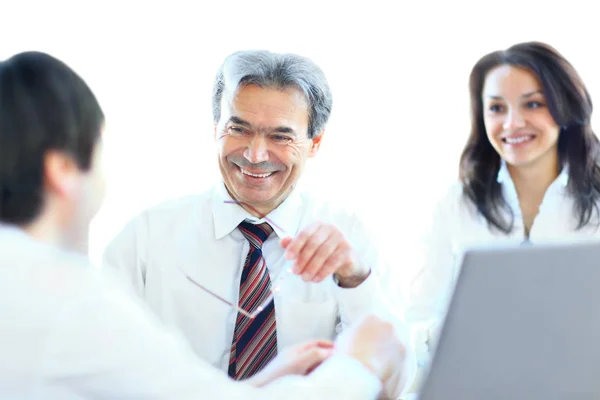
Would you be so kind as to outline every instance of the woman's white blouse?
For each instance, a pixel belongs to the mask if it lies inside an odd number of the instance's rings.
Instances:
[[[523,220],[516,189],[505,164],[499,170],[497,180],[502,186],[503,195],[514,216],[514,226],[511,233],[506,234],[496,229],[490,229],[484,217],[477,213],[474,205],[465,197],[460,183],[454,184],[447,193],[436,206],[428,233],[418,252],[418,272],[413,276],[408,293],[408,309],[407,318],[413,328],[420,364],[427,362],[431,339],[435,339],[446,309],[460,267],[458,263],[464,250],[469,247],[490,244],[518,244],[526,241]],[[600,231],[594,221],[581,229],[577,229],[578,219],[574,211],[574,199],[567,192],[568,171],[564,167],[561,173],[548,189],[530,230],[529,241],[533,244],[589,240],[599,239]]]

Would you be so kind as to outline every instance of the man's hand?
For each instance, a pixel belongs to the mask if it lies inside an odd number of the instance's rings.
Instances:
[[[351,288],[360,285],[370,274],[370,268],[361,263],[357,254],[341,232],[334,225],[317,222],[303,229],[295,238],[288,237],[281,240],[281,244],[285,251],[285,257],[289,260],[295,260],[293,272],[301,276],[305,281],[320,282],[330,275],[335,274],[341,287]]]
[[[285,375],[307,375],[333,354],[333,343],[326,340],[319,340],[293,346],[281,352],[263,369],[255,375],[244,381],[254,386],[261,387]]]
[[[406,378],[404,372],[405,361],[407,356],[407,349],[405,344],[401,342],[392,323],[377,316],[371,315],[358,321],[339,335],[335,345],[335,353],[350,356],[358,360],[376,376],[381,380],[384,388],[383,398],[397,398],[406,383]]]

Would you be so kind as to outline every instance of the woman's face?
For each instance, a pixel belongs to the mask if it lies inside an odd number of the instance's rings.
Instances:
[[[483,118],[487,136],[490,142],[502,159],[511,166],[518,167],[537,165],[545,165],[546,161],[554,163],[558,153],[557,146],[560,128],[556,123],[549,111],[542,85],[536,75],[526,69],[508,65],[501,65],[491,70],[485,78],[482,92]]]

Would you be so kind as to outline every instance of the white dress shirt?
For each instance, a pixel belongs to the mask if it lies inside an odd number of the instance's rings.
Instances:
[[[263,388],[255,388],[247,384],[232,381],[222,372],[197,357],[182,337],[165,330],[143,303],[106,271],[94,268],[83,258],[35,241],[19,229],[0,224],[0,399],[74,400],[79,399],[263,399],[375,399],[380,389],[380,382],[356,360],[343,356],[333,356],[307,377],[285,377]]]
[[[132,221],[109,245],[104,253],[103,264],[124,273],[135,289],[165,323],[182,331],[197,354],[214,366],[227,371],[237,312],[190,282],[189,277],[234,304],[238,303],[239,285],[244,262],[249,250],[249,243],[237,228],[238,224],[247,218],[257,222],[271,222],[275,232],[263,244],[262,251],[274,285],[279,285],[281,274],[286,274],[280,289],[275,295],[275,305],[278,348],[283,349],[291,345],[314,339],[334,339],[337,331],[367,312],[383,313],[387,315],[397,314],[397,310],[391,310],[387,302],[383,283],[387,269],[381,264],[376,244],[364,226],[354,214],[324,202],[319,202],[307,194],[294,191],[281,205],[262,220],[253,217],[238,205],[225,203],[232,200],[221,182],[208,192],[168,202],[143,213]],[[284,251],[279,243],[282,238],[295,235],[306,226],[317,220],[334,224],[338,227],[372,271],[370,276],[356,288],[340,288],[329,278],[318,284],[305,282],[299,277],[286,271],[292,264],[284,259]],[[405,370],[406,377],[411,377],[415,369],[414,353],[410,347]],[[408,329],[402,322],[397,323],[401,332],[410,344]]]
[[[516,190],[506,165],[502,163],[496,180],[502,185],[503,196],[514,215],[514,227],[511,233],[506,234],[494,229],[490,229],[484,217],[479,214],[470,200],[463,196],[462,184],[456,183],[439,203],[434,213],[429,233],[420,252],[422,270],[417,273],[408,293],[409,297],[408,302],[409,306],[407,318],[415,332],[420,364],[428,362],[427,347],[422,344],[436,338],[458,275],[463,251],[470,247],[491,244],[520,244],[526,241],[524,224]],[[576,228],[578,221],[573,208],[574,200],[567,191],[568,175],[566,166],[557,178],[548,188],[530,230],[528,241],[532,244],[544,244],[599,239],[600,232],[592,218],[592,223],[578,230]]]

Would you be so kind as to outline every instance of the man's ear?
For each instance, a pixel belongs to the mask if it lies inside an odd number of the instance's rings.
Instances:
[[[311,142],[311,147],[309,155],[309,157],[313,157],[316,156],[321,144],[321,142],[325,133],[325,130],[322,130],[319,134],[311,139],[312,143]]]
[[[75,192],[80,177],[81,171],[77,163],[73,157],[63,152],[52,150],[47,152],[44,158],[44,183],[47,190],[60,196],[69,196]]]

